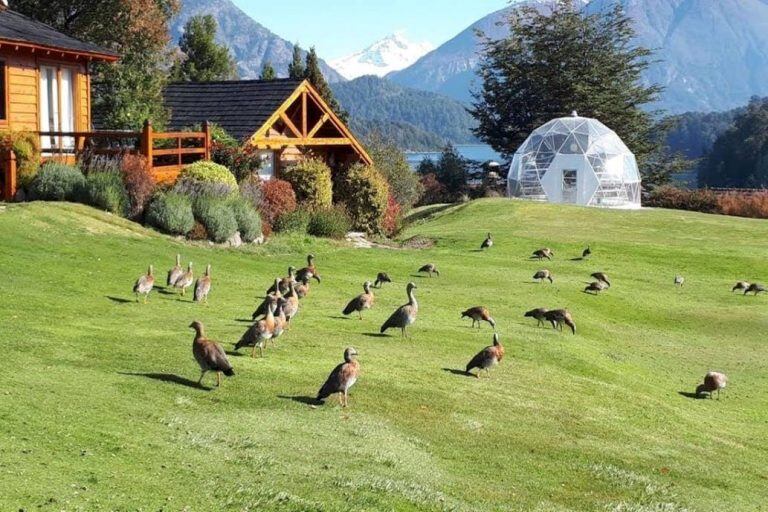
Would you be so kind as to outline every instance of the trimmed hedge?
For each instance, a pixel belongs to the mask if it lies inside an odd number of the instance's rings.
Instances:
[[[207,196],[232,197],[238,194],[238,186],[234,175],[225,167],[210,161],[198,161],[182,168],[174,188],[175,192],[180,193],[194,197],[203,195]]]
[[[217,243],[223,243],[230,239],[238,229],[238,224],[229,201],[218,197],[208,196],[202,196],[195,199],[193,206],[193,210],[195,218],[204,225],[209,236],[209,239]]]
[[[35,200],[64,201],[81,201],[85,192],[86,179],[78,167],[55,162],[49,162],[42,166],[30,185],[30,199]]]
[[[308,159],[283,169],[281,176],[292,185],[298,201],[305,204],[311,208],[331,208],[333,198],[331,169],[322,161],[317,159]]]
[[[380,234],[383,230],[382,222],[387,209],[389,194],[389,189],[387,181],[374,167],[361,164],[354,164],[348,168],[339,181],[341,188],[338,195],[340,202],[345,204],[349,213],[353,220],[353,227],[374,234]]]
[[[719,213],[719,208],[717,195],[712,191],[704,189],[689,190],[685,189],[681,189],[671,186],[663,186],[655,189],[644,202],[644,206],[686,210],[708,213]]]
[[[231,208],[237,223],[241,238],[245,242],[251,242],[262,235],[262,221],[260,215],[246,199],[242,198],[236,198],[231,201]]]
[[[195,221],[193,213],[191,200],[186,196],[174,193],[161,192],[154,195],[146,211],[146,220],[148,224],[153,226],[163,232],[174,235],[186,235],[195,227]]]
[[[272,225],[273,231],[284,233],[307,233],[308,225],[310,221],[310,214],[309,210],[303,209],[298,209],[279,216]]]
[[[128,195],[119,172],[97,172],[88,175],[86,179],[86,187],[88,203],[96,207],[126,218],[129,212],[130,203]]]
[[[337,239],[342,239],[350,230],[352,226],[352,222],[348,213],[343,206],[335,206],[330,208],[316,210],[312,212],[307,227],[307,233],[313,236]]]

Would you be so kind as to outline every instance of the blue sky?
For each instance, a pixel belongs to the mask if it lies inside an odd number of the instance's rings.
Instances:
[[[509,0],[289,0],[282,2],[260,0],[232,0],[242,9],[257,21],[280,36],[293,42],[298,41],[304,48],[314,45],[322,58],[330,60],[352,53],[395,31],[403,31],[408,39],[415,41],[428,41],[436,46],[446,41],[478,19],[507,5]]]

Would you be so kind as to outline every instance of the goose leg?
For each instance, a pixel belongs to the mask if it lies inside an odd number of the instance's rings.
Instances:
[[[254,358],[255,358],[255,353],[257,346],[257,344],[255,344],[252,349],[251,357]],[[259,350],[261,350],[260,348],[259,346]]]
[[[217,387],[220,387],[221,381],[221,372],[219,371],[216,372],[217,378]]]
[[[206,372],[206,370],[201,370],[201,374],[199,380],[198,379],[198,384],[199,386],[202,385],[202,381],[204,376]]]

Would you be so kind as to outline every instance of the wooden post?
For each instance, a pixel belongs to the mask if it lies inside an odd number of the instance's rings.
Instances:
[[[153,132],[151,120],[147,119],[144,124],[141,136],[140,149],[139,151],[146,159],[151,170],[153,167]]]
[[[17,186],[17,170],[15,153],[11,150],[7,150],[7,154],[5,156],[3,164],[3,170],[5,174],[3,197],[5,200],[9,201],[13,200],[16,194]]]
[[[204,158],[206,160],[211,160],[211,136],[210,123],[206,120],[203,124],[203,131],[205,135],[204,140],[204,151],[205,149]]]

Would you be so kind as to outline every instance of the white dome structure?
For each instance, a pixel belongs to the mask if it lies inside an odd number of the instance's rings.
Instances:
[[[612,208],[639,208],[641,180],[635,157],[617,134],[595,119],[580,117],[574,112],[572,116],[552,120],[535,130],[520,147],[513,158],[508,177],[508,196],[553,202]]]

